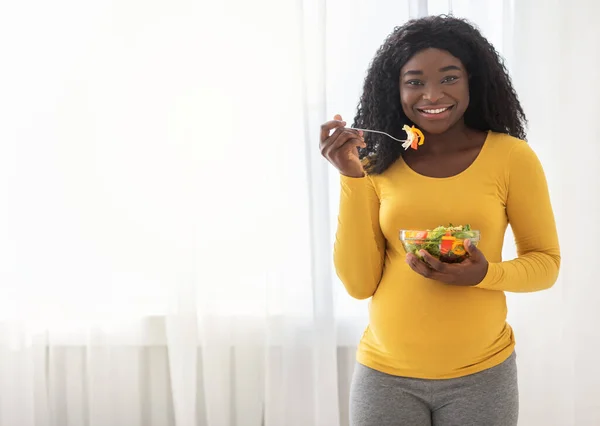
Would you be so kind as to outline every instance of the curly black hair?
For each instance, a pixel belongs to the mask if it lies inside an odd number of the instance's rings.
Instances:
[[[525,128],[527,121],[502,58],[491,44],[474,25],[464,19],[442,15],[412,20],[394,30],[378,50],[368,70],[353,127],[383,131],[398,137],[403,137],[402,128],[404,124],[413,125],[404,113],[400,103],[399,78],[401,68],[418,52],[428,48],[435,48],[447,51],[463,63],[469,76],[470,103],[464,115],[465,124],[472,129],[504,133],[525,140]],[[368,159],[365,167],[368,174],[381,174],[403,154],[401,145],[382,135],[369,133],[365,135],[366,148],[360,150],[360,159]]]

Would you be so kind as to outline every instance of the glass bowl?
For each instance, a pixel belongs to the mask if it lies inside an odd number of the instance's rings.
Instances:
[[[464,247],[464,240],[470,239],[474,246],[477,246],[480,240],[480,232],[477,230],[472,230],[469,226],[447,227],[441,226],[432,230],[401,230],[399,237],[407,253],[412,253],[421,258],[419,251],[424,250],[441,261],[447,263],[459,263],[465,260],[469,256]]]

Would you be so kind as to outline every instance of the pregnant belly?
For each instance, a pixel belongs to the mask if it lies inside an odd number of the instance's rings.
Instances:
[[[375,344],[383,352],[394,358],[430,363],[449,362],[462,363],[477,362],[478,358],[483,358],[505,346],[508,332],[506,322],[506,302],[504,293],[468,287],[451,286],[423,278],[406,267],[385,274],[370,304],[370,330]]]

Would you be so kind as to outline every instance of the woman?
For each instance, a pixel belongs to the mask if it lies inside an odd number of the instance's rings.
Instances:
[[[544,172],[534,152],[525,141],[525,117],[506,70],[494,48],[471,24],[453,17],[430,17],[409,22],[392,32],[377,53],[367,75],[354,127],[380,131],[402,138],[404,125],[414,126],[424,133],[424,144],[410,150],[387,136],[347,128],[340,115],[321,127],[321,152],[341,173],[341,199],[334,259],[337,272],[350,295],[358,299],[371,298],[369,324],[360,342],[350,398],[352,426],[406,425],[411,426],[508,426],[518,424],[518,393],[514,335],[506,320],[505,292],[531,292],[550,288],[556,281],[561,260],[555,223]],[[429,229],[449,223],[467,225],[481,232],[479,247],[465,242],[468,259],[458,264],[446,264],[425,253],[407,254],[399,239],[399,229]],[[502,243],[509,223],[515,236],[519,258],[508,261],[501,260]]]

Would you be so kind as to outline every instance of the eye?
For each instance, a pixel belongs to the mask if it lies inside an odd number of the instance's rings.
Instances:
[[[423,82],[419,80],[410,80],[405,83],[405,84],[413,86],[423,85]]]
[[[447,76],[449,77],[445,77],[442,81],[442,83],[452,83],[459,79],[458,78],[457,76]]]

